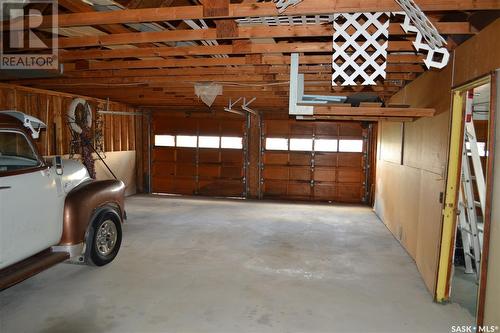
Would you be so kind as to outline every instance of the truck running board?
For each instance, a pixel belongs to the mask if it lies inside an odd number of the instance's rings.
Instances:
[[[63,261],[69,259],[69,254],[65,252],[52,252],[49,248],[20,262],[12,265],[0,270],[0,291],[8,288],[34,275]]]

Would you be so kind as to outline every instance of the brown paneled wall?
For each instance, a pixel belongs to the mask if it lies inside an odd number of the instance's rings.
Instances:
[[[41,119],[47,125],[47,129],[41,132],[40,139],[36,141],[40,151],[44,156],[57,155],[64,155],[69,153],[69,145],[71,134],[66,115],[69,106],[74,98],[80,96],[4,84],[0,84],[0,110],[17,110]],[[112,115],[102,115],[104,123],[104,141],[105,151],[110,152],[135,150],[135,117]],[[96,110],[106,110],[107,102],[99,99],[84,97],[92,107],[93,115],[93,128],[95,128]],[[122,103],[109,102],[109,110],[128,112],[135,112],[134,108]]]

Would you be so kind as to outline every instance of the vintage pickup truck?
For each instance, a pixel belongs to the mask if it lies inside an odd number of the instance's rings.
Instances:
[[[121,225],[125,216],[124,205],[124,183],[117,180],[96,181],[90,178],[84,166],[77,161],[65,160],[58,156],[48,160],[42,159],[32,139],[37,139],[45,124],[40,120],[17,111],[0,111],[0,290],[7,288],[45,269],[63,261],[101,266],[110,263],[116,256],[120,248],[122,237]]]

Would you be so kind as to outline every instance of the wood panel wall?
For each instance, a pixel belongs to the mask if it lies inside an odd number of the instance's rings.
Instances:
[[[71,134],[66,117],[67,111],[73,99],[82,96],[4,84],[0,84],[0,110],[17,110],[36,117],[46,123],[47,129],[42,131],[40,137],[36,142],[42,155],[46,156],[57,155],[65,155],[69,153],[69,145]],[[135,150],[136,144],[135,116],[103,115],[104,121],[104,141],[105,151],[111,152]],[[95,110],[106,110],[108,101],[87,97],[82,97],[88,101],[92,108],[94,122],[97,114]],[[109,102],[109,110],[115,111],[134,112],[134,107],[121,103]]]
[[[489,74],[493,71],[500,69],[500,19],[497,20],[485,28],[475,37],[468,40],[457,48],[455,54],[455,72],[453,85],[458,86]],[[483,249],[483,258],[487,265],[487,274],[481,278],[487,285],[481,284],[479,302],[481,303],[478,313],[478,317],[483,319],[484,325],[499,325],[500,321],[500,310],[499,312],[500,300],[499,294],[500,288],[500,263],[498,254],[500,253],[500,236],[499,219],[500,215],[497,210],[492,211],[489,248]],[[492,205],[493,209],[498,208],[500,180],[498,182],[498,172],[499,164],[495,162],[494,166],[496,175],[494,176],[493,191],[493,198]],[[497,142],[495,156],[500,156],[500,146],[498,145],[499,129],[497,125],[496,134]],[[498,105],[495,112],[499,112]]]
[[[412,107],[436,107],[437,115],[432,118],[424,118],[411,123],[381,123],[379,127],[378,161],[377,166],[375,211],[413,257],[429,291],[434,295],[435,291],[442,223],[442,206],[439,195],[445,190],[445,172],[447,164],[451,101],[451,88],[481,77],[500,67],[500,46],[498,42],[500,27],[500,20],[497,20],[474,37],[458,47],[448,66],[440,71],[428,71],[404,88],[391,99],[390,103],[401,103],[408,104]],[[493,291],[500,282],[500,270],[497,265],[488,275],[488,282],[494,284]],[[495,301],[491,297],[491,307],[488,313],[488,298],[486,308],[486,322],[493,322],[494,313],[498,314]]]
[[[16,110],[37,117],[47,125],[47,129],[41,131],[40,138],[35,141],[42,156],[65,155],[69,154],[71,134],[66,117],[68,108],[74,98],[81,97],[88,101],[93,111],[93,120],[95,121],[97,115],[96,110],[104,110],[108,109],[108,103],[104,100],[58,92],[43,90],[5,84],[0,84],[0,110]],[[102,115],[104,123],[103,133],[104,137],[104,148],[106,157],[105,161],[111,168],[117,177],[125,183],[127,196],[136,193],[136,185],[143,183],[138,181],[135,173],[136,165],[142,165],[142,155],[134,153],[136,146],[141,146],[142,142],[136,136],[138,128],[136,127],[142,123],[142,116],[134,116],[112,115]],[[113,177],[102,162],[96,160],[97,179],[109,179]],[[134,107],[121,103],[109,102],[109,110],[113,111],[130,112],[136,111]]]

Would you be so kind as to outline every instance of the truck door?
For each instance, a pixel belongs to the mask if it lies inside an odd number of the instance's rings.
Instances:
[[[43,164],[31,142],[23,132],[15,129],[0,129],[0,269],[15,263],[58,243],[62,233],[62,219],[64,199],[58,193],[56,186],[55,175],[51,174],[51,170]]]

